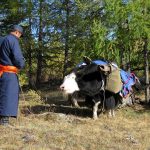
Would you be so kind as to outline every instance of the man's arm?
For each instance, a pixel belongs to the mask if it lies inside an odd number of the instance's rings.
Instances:
[[[12,49],[13,59],[12,61],[15,66],[20,69],[22,69],[25,65],[25,60],[23,56],[20,48],[19,43],[17,40],[15,40],[11,48]]]

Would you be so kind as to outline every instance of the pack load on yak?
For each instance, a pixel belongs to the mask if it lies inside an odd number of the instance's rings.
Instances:
[[[139,82],[137,77],[136,77],[134,73],[130,73],[125,71],[122,69],[120,69],[116,63],[107,61],[105,60],[92,60],[89,58],[85,56],[83,58],[84,61],[77,65],[77,67],[81,67],[88,64],[93,63],[97,64],[102,72],[103,72],[106,77],[105,91],[106,90],[107,90],[113,93],[119,93],[121,97],[125,98],[125,96],[126,98],[131,91],[132,93],[132,87],[137,81]]]

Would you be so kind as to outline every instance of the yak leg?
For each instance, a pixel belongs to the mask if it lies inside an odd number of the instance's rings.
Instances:
[[[76,98],[72,98],[72,100],[73,106],[78,107],[80,107],[78,103]]]
[[[112,118],[113,117],[115,117],[115,113],[114,109],[111,109]]]
[[[112,109],[108,110],[108,117],[111,117],[111,110]]]
[[[68,96],[68,100],[71,104],[71,105],[75,107],[79,107],[77,100],[74,95],[69,94]]]
[[[108,117],[115,117],[115,113],[114,109],[110,109],[108,112]]]
[[[98,118],[97,114],[98,108],[99,103],[100,105],[100,101],[98,102],[96,102],[93,107],[93,119],[97,119]]]

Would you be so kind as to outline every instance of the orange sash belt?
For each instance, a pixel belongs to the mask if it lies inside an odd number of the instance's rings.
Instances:
[[[4,72],[15,73],[17,74],[19,70],[17,67],[13,66],[6,66],[0,65],[0,78]]]

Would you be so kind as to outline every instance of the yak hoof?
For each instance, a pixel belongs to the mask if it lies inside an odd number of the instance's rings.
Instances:
[[[93,119],[96,120],[99,118],[97,116],[93,116]]]

